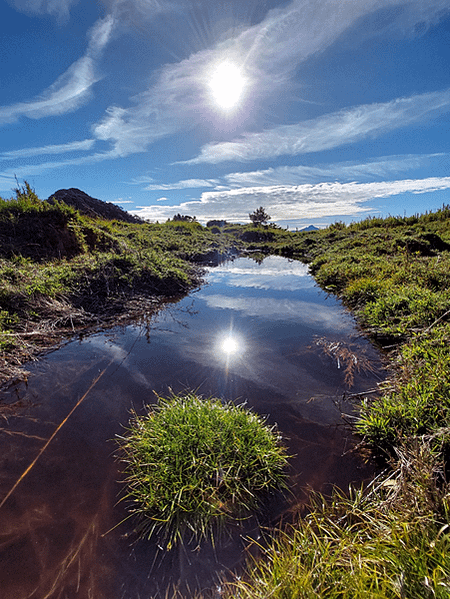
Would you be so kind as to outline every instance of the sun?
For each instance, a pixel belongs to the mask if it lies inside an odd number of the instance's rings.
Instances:
[[[229,110],[235,108],[241,101],[246,84],[246,80],[240,67],[230,62],[226,61],[219,64],[213,71],[209,84],[213,100],[218,107],[224,110]]]

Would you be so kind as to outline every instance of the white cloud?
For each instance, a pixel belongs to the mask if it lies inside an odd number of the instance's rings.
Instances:
[[[41,147],[19,149],[0,153],[0,159],[5,160],[12,160],[35,156],[54,154],[60,154],[75,151],[85,151],[90,150],[93,146],[96,140],[90,139],[78,142],[70,142],[65,144],[49,145]]]
[[[282,185],[251,187],[233,190],[204,192],[199,200],[188,201],[175,206],[153,206],[132,212],[139,216],[153,220],[161,220],[169,218],[178,212],[197,216],[198,220],[204,222],[211,219],[224,219],[234,222],[248,221],[248,214],[262,204],[275,222],[279,221],[318,218],[329,216],[357,215],[369,211],[365,203],[376,198],[385,198],[406,193],[417,194],[441,190],[450,189],[450,177],[433,177],[424,179],[388,181],[365,183],[330,183],[306,184],[294,186]]]
[[[62,114],[76,110],[90,98],[92,86],[100,79],[96,72],[96,64],[99,59],[104,48],[110,39],[115,23],[112,16],[108,16],[96,22],[89,34],[89,43],[85,55],[72,64],[50,87],[43,91],[41,95],[34,99],[27,102],[21,102],[8,106],[0,107],[0,125],[13,122],[22,116],[35,119]]]
[[[329,179],[350,181],[376,177],[386,177],[390,175],[430,165],[435,159],[440,160],[448,158],[448,154],[439,153],[421,155],[417,154],[380,157],[363,163],[353,162],[347,162],[331,164],[324,164],[317,166],[284,166],[246,172],[236,172],[225,175],[224,180],[228,183],[228,188],[233,187],[266,186],[277,185],[297,185],[305,183],[320,182]]]
[[[323,116],[294,125],[284,125],[258,133],[248,133],[235,141],[205,144],[199,156],[186,162],[187,164],[208,163],[216,164],[225,161],[241,161],[262,160],[285,155],[296,155],[332,149],[343,145],[360,141],[368,137],[375,137],[392,130],[408,126],[450,111],[450,89],[442,91],[396,99],[390,102],[363,105]]]
[[[58,21],[65,22],[69,19],[71,5],[77,4],[78,0],[7,0],[18,10],[30,14],[49,14],[57,17]]]
[[[162,184],[151,184],[143,188],[148,191],[157,191],[176,190],[196,188],[213,187],[219,182],[216,180],[194,179],[190,179],[184,180],[174,183]]]
[[[293,321],[299,323],[303,323],[311,327],[317,327],[343,331],[349,329],[349,322],[343,315],[343,310],[339,305],[331,306],[325,305],[321,306],[316,303],[298,300],[292,300],[273,298],[248,297],[248,296],[237,297],[218,294],[211,294],[203,297],[210,308],[218,308],[236,311],[247,317],[257,316],[271,320]]]
[[[25,179],[33,175],[38,175],[47,171],[64,167],[98,163],[116,157],[115,153],[103,152],[105,153],[98,153],[71,159],[59,161],[55,161],[38,164],[23,165],[5,170],[0,173],[0,190],[10,190],[15,183],[16,178],[21,179]]]
[[[294,291],[313,287],[315,284],[313,279],[309,276],[309,267],[301,262],[293,261],[289,262],[278,256],[268,256],[261,265],[249,260],[239,260],[208,269],[208,281],[214,283],[226,280],[228,287],[286,290]],[[208,290],[199,293],[199,298],[209,294]]]
[[[234,116],[233,127],[237,128],[252,116],[252,108],[282,90],[284,96],[289,94],[292,79],[297,66],[311,56],[326,49],[362,18],[378,10],[388,11],[389,19],[379,20],[397,31],[408,32],[418,23],[425,24],[435,21],[449,9],[448,0],[405,0],[400,11],[397,0],[325,0],[317,2],[309,0],[295,0],[286,6],[269,11],[261,22],[246,29],[209,49],[200,51],[177,63],[169,64],[162,68],[156,80],[147,90],[134,98],[135,105],[128,108],[110,106],[104,117],[93,129],[99,139],[110,141],[114,146],[116,153],[121,156],[144,151],[155,141],[181,131],[192,129],[210,120],[217,124],[218,118],[208,96],[208,83],[213,66],[225,59],[242,67],[249,82],[246,101]],[[448,105],[448,97],[430,95],[350,110],[304,124],[248,135],[235,142],[220,144],[208,144],[193,162],[219,162],[223,160],[247,160],[322,149],[356,141],[368,135],[398,127],[398,120],[404,117],[413,123],[437,108],[440,100]],[[154,2],[125,0],[115,3],[115,7],[137,10],[153,14]],[[301,136],[305,141],[294,142]],[[200,8],[207,11],[206,4]],[[373,29],[366,35],[373,35]]]

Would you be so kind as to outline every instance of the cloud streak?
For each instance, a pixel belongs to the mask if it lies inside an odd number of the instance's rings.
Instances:
[[[50,87],[43,91],[41,95],[34,99],[27,102],[21,102],[8,106],[0,107],[0,125],[15,122],[21,117],[25,116],[31,119],[39,119],[45,117],[61,115],[76,110],[90,98],[92,87],[100,78],[96,72],[96,65],[112,34],[115,24],[114,18],[110,15],[96,22],[89,34],[88,48],[84,56],[71,65]]]
[[[19,11],[30,14],[49,14],[56,17],[59,22],[65,22],[69,19],[71,6],[77,3],[79,0],[10,0],[10,3]]]
[[[230,188],[281,185],[297,185],[305,183],[317,183],[321,181],[332,179],[332,180],[351,181],[365,179],[371,179],[375,177],[385,178],[394,174],[430,165],[434,162],[448,159],[448,154],[438,153],[424,155],[416,154],[380,157],[363,163],[353,162],[347,162],[314,166],[290,166],[272,167],[255,171],[230,173],[224,176],[224,180]]]
[[[15,183],[16,178],[23,179],[34,175],[38,175],[50,170],[62,168],[69,166],[76,166],[94,164],[117,157],[114,152],[100,152],[89,155],[60,161],[54,161],[38,164],[30,164],[12,168],[0,172],[0,190],[10,190],[13,183]]]
[[[199,156],[184,163],[188,164],[210,163],[215,164],[225,161],[248,161],[270,159],[285,155],[298,155],[329,150],[347,144],[359,142],[369,137],[376,137],[390,131],[432,118],[450,112],[450,89],[443,91],[423,94],[405,98],[396,99],[390,102],[364,105],[326,115],[294,125],[284,125],[258,133],[247,134],[240,139],[230,142],[206,144],[202,149]]]
[[[198,188],[213,187],[217,185],[219,181],[215,180],[193,179],[189,179],[187,180],[183,180],[175,183],[163,184],[151,184],[143,188],[148,191],[158,191],[177,190]]]
[[[65,144],[61,144],[49,145],[41,147],[29,148],[22,149],[3,152],[0,153],[0,160],[12,160],[44,155],[59,154],[76,151],[87,151],[91,149],[95,143],[95,140],[90,139],[78,142],[69,142]]]

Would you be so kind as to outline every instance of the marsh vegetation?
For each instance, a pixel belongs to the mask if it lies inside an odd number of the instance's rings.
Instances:
[[[0,382],[5,382],[15,375],[20,376],[20,365],[32,359],[65,338],[128,321],[140,314],[157,310],[169,299],[179,297],[198,286],[202,279],[201,265],[236,250],[236,240],[216,235],[196,222],[171,221],[163,224],[131,223],[87,217],[62,202],[49,203],[39,199],[29,185],[17,188],[14,199],[0,201],[0,346],[2,353],[0,364]]]

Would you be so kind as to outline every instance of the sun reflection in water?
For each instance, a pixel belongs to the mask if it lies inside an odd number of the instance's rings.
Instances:
[[[226,365],[228,368],[229,363],[238,359],[241,358],[245,351],[243,337],[231,330],[229,331],[218,335],[216,341],[215,354],[219,360],[225,360]]]
[[[233,336],[228,336],[222,341],[221,346],[222,351],[227,355],[232,355],[238,352],[239,350],[239,344],[236,338],[231,337]]]

